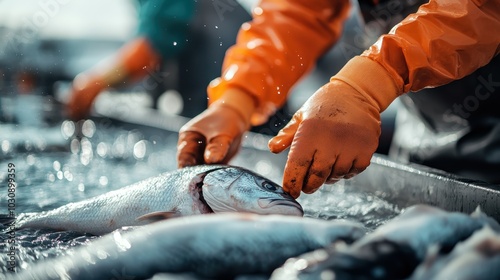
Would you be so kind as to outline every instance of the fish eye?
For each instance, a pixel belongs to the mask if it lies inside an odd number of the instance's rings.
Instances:
[[[278,190],[278,188],[274,185],[266,181],[263,181],[262,183],[262,187],[270,191],[274,191],[273,192]]]

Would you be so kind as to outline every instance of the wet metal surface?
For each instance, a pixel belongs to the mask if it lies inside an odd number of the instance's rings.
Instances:
[[[346,187],[373,194],[397,205],[402,208],[421,203],[437,206],[445,210],[471,213],[479,206],[485,213],[500,221],[500,186],[461,178],[441,171],[414,164],[406,165],[394,162],[383,156],[378,155],[372,158],[371,166],[358,176],[346,182]]]

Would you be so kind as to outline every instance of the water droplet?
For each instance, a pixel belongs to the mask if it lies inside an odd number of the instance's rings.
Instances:
[[[73,174],[69,171],[64,171],[64,178],[69,181],[71,182],[73,179]]]
[[[74,135],[75,130],[75,126],[74,122],[70,121],[66,120],[68,121],[64,121],[61,126],[61,133],[62,133],[64,138],[67,139]]]
[[[256,163],[255,168],[256,172],[263,175],[264,176],[269,176],[272,172],[273,168],[272,167],[272,163],[266,160],[260,160]]]
[[[108,147],[106,143],[102,142],[98,144],[96,149],[97,153],[100,157],[104,157],[106,156],[108,151]]]
[[[31,154],[29,155],[28,155],[26,159],[27,163],[27,164],[31,166],[35,164],[35,160],[36,160],[34,156]]]
[[[145,140],[141,140],[135,144],[133,150],[133,154],[136,159],[142,159],[145,157],[147,148],[147,144]]]
[[[102,260],[106,259],[108,256],[109,255],[105,252],[107,251],[105,251],[101,249],[102,250],[98,250],[97,253],[97,257]]]
[[[1,146],[2,151],[5,153],[9,152],[11,148],[11,145],[9,141],[7,140],[3,140]]]
[[[77,139],[73,139],[70,144],[70,149],[73,154],[77,154],[79,152],[80,148],[80,144],[78,140]]]
[[[102,176],[99,178],[99,182],[102,186],[106,186],[108,183],[108,178],[106,176]]]
[[[215,28],[218,29],[218,26],[216,24]]]
[[[53,165],[54,170],[59,171],[60,171],[61,167],[61,165],[59,161],[55,161],[54,160]]]
[[[94,134],[96,130],[96,128],[95,123],[91,120],[87,120],[83,123],[82,128],[82,132],[84,136],[91,138]]]
[[[294,269],[299,271],[304,269],[306,268],[308,264],[307,260],[303,259],[298,259],[294,264],[294,266],[293,264]]]
[[[177,42],[173,42],[173,45],[176,46],[177,44]]]

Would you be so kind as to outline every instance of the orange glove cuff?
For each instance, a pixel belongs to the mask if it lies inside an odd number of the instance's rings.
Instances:
[[[248,94],[241,90],[235,88],[233,89],[227,89],[223,95],[216,101],[210,105],[210,107],[215,106],[226,106],[231,108],[237,112],[242,118],[246,124],[246,128],[250,126],[250,120],[255,109],[256,105],[256,101],[254,97]]]
[[[374,105],[378,108],[380,112],[384,111],[397,97],[403,93],[402,87],[398,87],[396,82],[385,68],[378,63],[366,57],[356,56],[349,61],[337,74],[330,79],[330,81],[337,80],[343,81],[355,89]]]

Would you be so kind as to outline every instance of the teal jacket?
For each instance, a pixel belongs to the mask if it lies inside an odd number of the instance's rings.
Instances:
[[[137,0],[138,4],[138,13],[139,19],[138,36],[146,37],[152,45],[155,50],[161,55],[163,59],[175,56],[180,52],[186,43],[189,29],[189,24],[194,13],[195,7],[195,1],[189,0]]]

